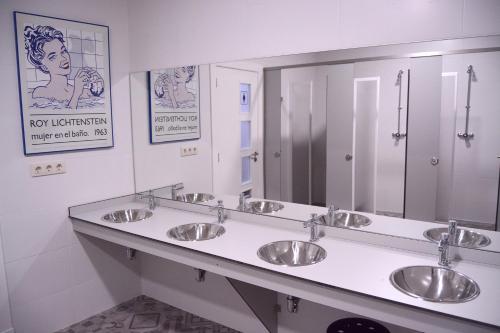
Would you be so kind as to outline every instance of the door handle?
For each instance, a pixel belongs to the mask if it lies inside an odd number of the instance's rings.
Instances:
[[[431,165],[435,166],[439,163],[439,159],[440,158],[436,157],[433,156],[430,161]]]
[[[274,154],[273,154],[275,158],[277,158],[281,157],[281,152],[274,152]]]
[[[250,158],[255,162],[257,162],[258,158],[256,157],[260,154],[257,152],[253,152],[255,153],[250,154]]]
[[[347,153],[345,156],[345,160],[347,161],[351,161],[353,157],[351,154]]]

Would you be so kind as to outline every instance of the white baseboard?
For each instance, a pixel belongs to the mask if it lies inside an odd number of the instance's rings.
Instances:
[[[10,328],[6,330],[5,330],[2,332],[0,332],[1,333],[15,333],[14,328]]]

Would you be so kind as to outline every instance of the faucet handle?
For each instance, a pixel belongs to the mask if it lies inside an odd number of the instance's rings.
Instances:
[[[170,185],[171,187],[171,199],[173,200],[177,200],[178,192],[180,190],[184,189],[184,185],[181,181],[180,183],[178,183]]]
[[[457,221],[453,219],[450,219],[449,222],[448,226],[448,230],[451,231],[455,232],[458,224],[457,225]],[[454,233],[450,232],[448,233],[451,235]]]
[[[320,234],[318,226],[321,224],[321,218],[318,214],[314,213],[311,214],[311,219],[304,222],[304,228],[306,228],[310,227],[310,242],[315,242],[320,238]]]
[[[184,189],[184,185],[181,181],[180,183],[178,183],[171,185],[175,190],[179,190]]]
[[[449,245],[449,233],[442,233],[438,245],[440,250],[445,246]]]
[[[143,199],[148,198],[152,196],[152,190],[147,190],[149,191],[141,192],[137,193],[137,194],[139,198],[139,199]]]
[[[318,215],[319,214],[313,213],[312,212],[311,217],[309,220],[303,222],[303,227],[306,228],[312,226],[314,226],[314,224],[317,224],[319,220]]]
[[[328,211],[330,213],[332,213],[339,210],[338,206],[337,208],[332,202],[329,206]]]
[[[450,246],[449,239],[449,234],[447,233],[441,233],[441,238],[438,244],[438,250],[440,254],[438,264],[441,266],[448,267],[450,263],[449,254],[449,244]]]
[[[243,211],[243,212],[247,211],[247,204],[246,200],[247,198],[243,192],[242,191],[239,195],[239,201],[238,210]]]
[[[209,208],[210,211],[217,210],[217,209],[224,208],[223,201],[224,200],[218,200],[217,203],[218,204]]]

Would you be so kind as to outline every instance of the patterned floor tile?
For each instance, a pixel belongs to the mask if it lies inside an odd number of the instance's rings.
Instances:
[[[54,333],[175,333],[179,332],[200,333],[239,333],[237,331],[206,319],[184,311],[146,296],[140,296],[68,327]]]

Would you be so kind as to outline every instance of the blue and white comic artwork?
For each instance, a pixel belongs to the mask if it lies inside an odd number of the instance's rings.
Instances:
[[[198,139],[200,135],[199,104],[199,78],[197,66],[185,66],[153,71],[150,72],[150,116],[151,122],[150,127],[151,131],[150,135],[151,143],[155,143],[194,139]]]
[[[108,28],[103,26],[16,12],[16,38],[18,54],[19,81],[24,131],[25,152],[27,155],[48,152],[109,147],[113,145],[112,134],[111,101],[110,89],[109,64]]]

